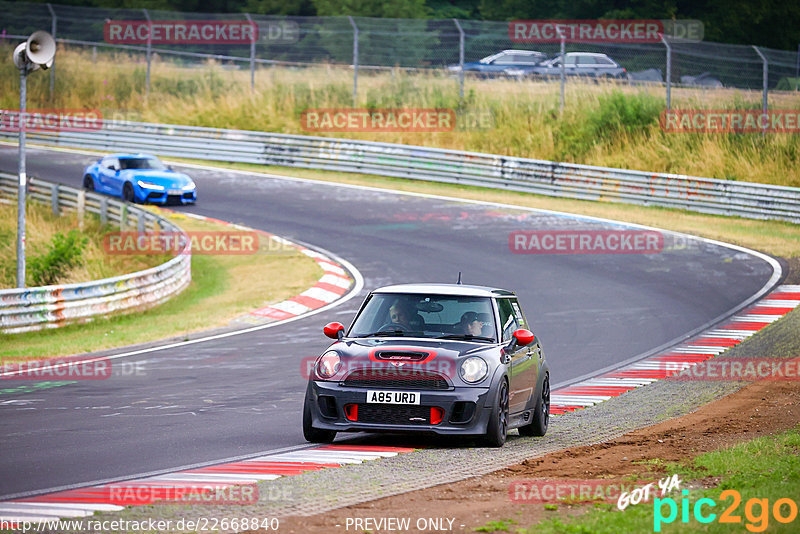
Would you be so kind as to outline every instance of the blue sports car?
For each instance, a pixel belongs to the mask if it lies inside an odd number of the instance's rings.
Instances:
[[[88,166],[84,171],[83,186],[86,190],[99,192],[121,197],[127,201],[137,203],[178,204],[194,204],[197,198],[196,185],[189,176],[175,171],[163,164],[157,157],[145,154],[125,154],[121,153],[106,156]]]

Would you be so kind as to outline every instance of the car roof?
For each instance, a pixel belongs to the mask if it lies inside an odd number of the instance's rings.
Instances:
[[[146,158],[152,158],[157,159],[157,157],[153,155],[149,154],[141,153],[116,153],[114,154],[110,154],[104,157],[114,157],[124,159],[130,159],[137,158],[135,159]]]
[[[569,52],[565,55],[570,56],[585,56],[604,57],[608,57],[607,54],[602,53],[580,52]]]
[[[516,296],[513,292],[503,289],[484,286],[453,284],[422,283],[418,284],[403,284],[387,286],[375,289],[372,293],[388,293],[393,294],[404,293],[467,296],[496,297],[501,296]]]

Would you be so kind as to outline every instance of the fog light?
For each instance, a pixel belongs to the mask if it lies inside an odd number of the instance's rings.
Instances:
[[[345,415],[348,420],[355,422],[357,422],[358,412],[358,404],[346,404],[344,408]]]
[[[444,410],[438,407],[431,407],[430,421],[432,425],[439,424],[443,420]]]

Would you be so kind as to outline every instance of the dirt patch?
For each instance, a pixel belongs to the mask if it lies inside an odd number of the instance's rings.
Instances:
[[[511,501],[509,489],[512,482],[529,478],[576,479],[618,479],[631,475],[641,480],[661,479],[668,474],[658,465],[640,463],[646,460],[683,461],[703,453],[761,436],[787,430],[800,424],[800,382],[755,382],[725,398],[709,404],[690,414],[630,433],[605,443],[567,449],[486,475],[344,508],[309,517],[288,517],[281,520],[281,533],[410,532],[473,532],[491,521],[514,520],[506,525],[510,533],[555,515],[564,517],[582,512],[586,505],[559,505],[557,510],[548,510],[543,503]],[[401,528],[405,520],[409,521],[409,529]],[[395,522],[378,523],[382,517]]]

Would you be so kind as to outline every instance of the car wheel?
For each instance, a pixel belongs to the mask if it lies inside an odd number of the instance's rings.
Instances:
[[[520,435],[525,436],[545,436],[549,422],[550,395],[549,376],[545,376],[542,387],[542,392],[535,407],[531,423],[519,428]]]
[[[93,178],[89,175],[87,174],[84,178],[83,184],[83,188],[86,190],[91,192],[95,190]]]
[[[303,431],[304,437],[308,442],[315,443],[330,443],[334,440],[337,433],[333,431],[314,428],[312,425],[312,419],[310,409],[307,402],[304,402],[303,419]]]
[[[123,187],[123,197],[127,202],[136,203],[135,194],[132,185],[128,182],[126,182]]]
[[[509,391],[507,382],[504,378],[499,386],[496,401],[490,417],[487,432],[484,438],[486,444],[492,447],[502,447],[506,441],[508,428],[509,400]]]

